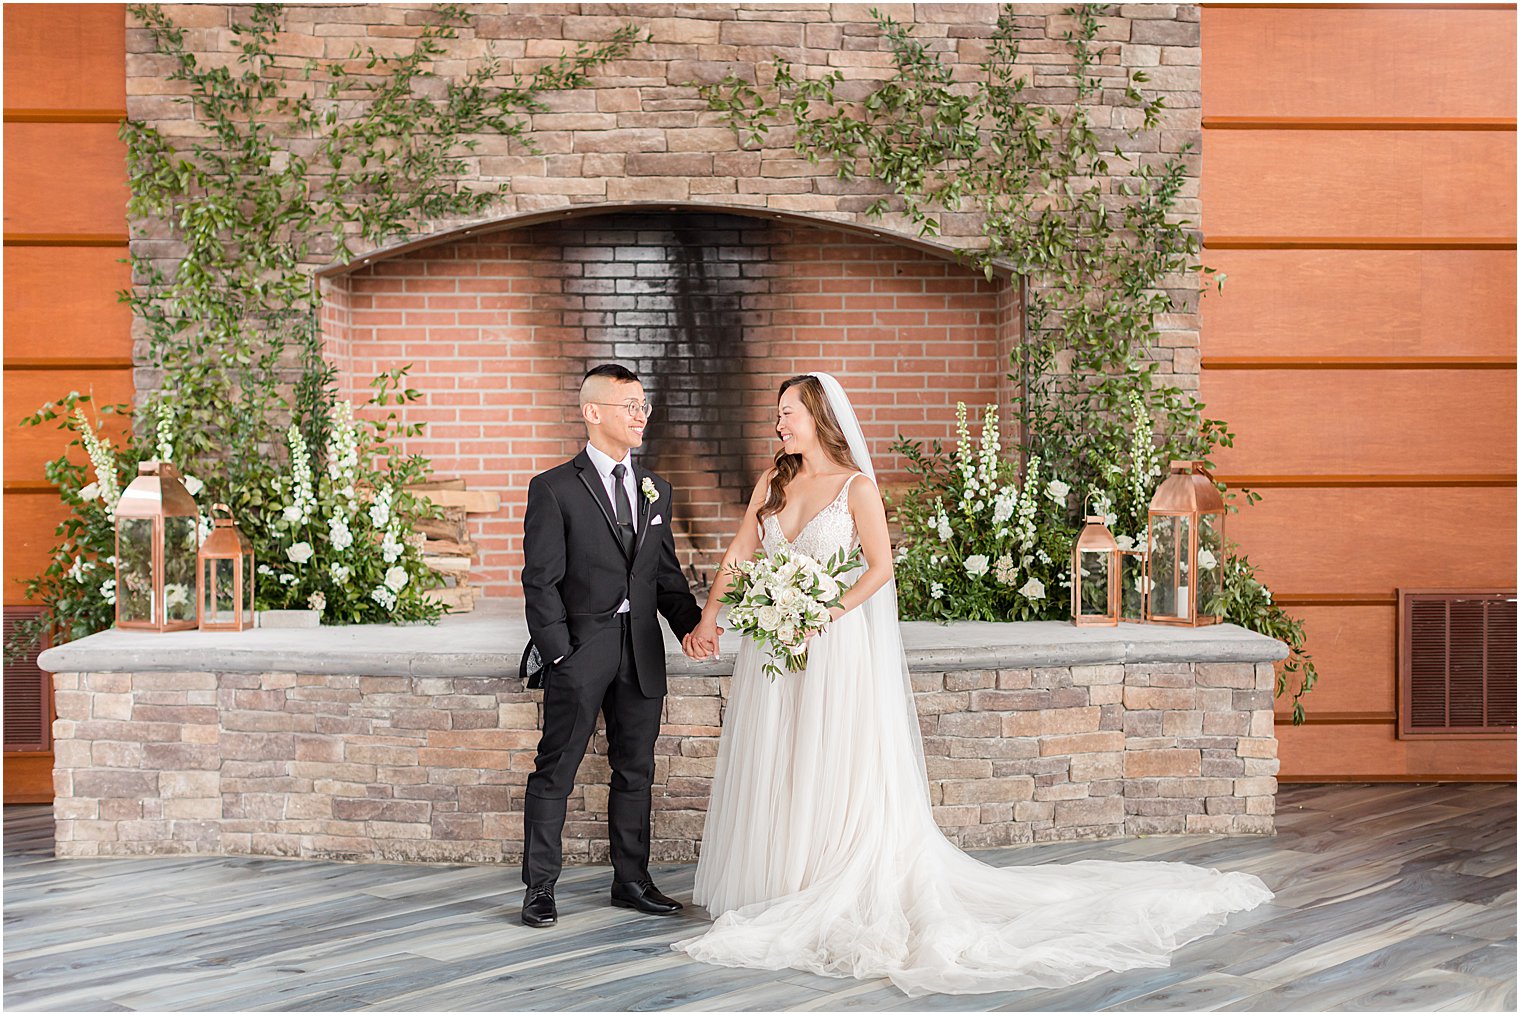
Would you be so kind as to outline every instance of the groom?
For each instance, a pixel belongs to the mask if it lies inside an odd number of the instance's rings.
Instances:
[[[631,449],[640,446],[651,409],[637,376],[622,366],[606,363],[587,372],[580,391],[580,411],[588,433],[588,446],[571,460],[531,479],[524,522],[523,582],[527,623],[532,641],[549,664],[544,680],[543,730],[525,801],[522,922],[536,928],[557,922],[554,887],[562,867],[561,836],[569,794],[600,711],[605,717],[611,778],[608,806],[610,851],[614,872],[611,905],[666,915],[683,907],[657,890],[648,873],[654,751],[666,689],[665,648],[656,614],[664,616],[690,657],[705,658],[717,648],[691,636],[702,615],[674,553],[671,485],[631,462]]]

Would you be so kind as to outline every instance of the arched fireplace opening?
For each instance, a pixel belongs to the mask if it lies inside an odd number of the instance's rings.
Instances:
[[[475,580],[491,595],[518,595],[523,503],[530,476],[571,457],[585,441],[575,397],[584,371],[598,362],[618,361],[639,373],[655,409],[639,459],[677,487],[677,550],[695,583],[704,584],[731,536],[755,480],[777,449],[772,424],[776,392],[783,378],[811,370],[831,370],[849,389],[888,488],[909,479],[890,447],[898,435],[949,442],[954,438],[955,402],[1008,404],[1008,357],[1018,334],[1013,288],[922,244],[825,220],[728,210],[656,206],[620,208],[475,226],[322,273],[324,336],[345,396],[364,401],[371,376],[407,363],[424,400],[405,409],[406,422],[426,422],[425,435],[404,446],[429,455],[440,474],[463,476],[471,488],[500,491],[502,511],[473,521],[479,557]]]

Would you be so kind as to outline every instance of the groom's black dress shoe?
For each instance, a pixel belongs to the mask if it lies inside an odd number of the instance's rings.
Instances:
[[[530,887],[525,891],[521,917],[523,923],[531,927],[547,927],[557,923],[557,911],[554,896],[554,883]]]
[[[657,889],[652,881],[647,879],[633,882],[614,882],[611,891],[611,902],[614,907],[636,909],[645,913],[664,915],[673,913],[684,908],[681,903],[664,895]]]

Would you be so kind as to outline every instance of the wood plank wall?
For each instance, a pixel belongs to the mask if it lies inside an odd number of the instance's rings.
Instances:
[[[1514,5],[1250,5],[1204,6],[1201,13],[1205,262],[1228,274],[1224,291],[1202,301],[1202,392],[1211,412],[1233,423],[1238,445],[1218,456],[1221,478],[1261,490],[1265,499],[1228,523],[1283,601],[1305,620],[1322,683],[1306,700],[1310,723],[1294,728],[1278,704],[1284,781],[1515,778],[1515,745],[1512,741],[1396,740],[1395,591],[1398,587],[1476,589],[1515,587],[1516,18]]]
[[[43,480],[42,463],[59,455],[64,436],[56,430],[18,427],[18,419],[73,390],[92,394],[98,403],[130,402],[133,394],[131,316],[114,294],[128,287],[127,246],[125,146],[117,139],[117,124],[125,115],[125,6],[120,4],[7,4],[4,8],[4,488],[4,607],[25,604],[22,582],[44,568],[63,509],[53,488]],[[5,755],[4,796],[6,803],[52,799],[52,753]]]

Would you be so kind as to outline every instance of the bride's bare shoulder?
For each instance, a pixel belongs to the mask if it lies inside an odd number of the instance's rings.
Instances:
[[[859,509],[874,506],[881,507],[882,499],[879,489],[871,477],[863,473],[856,473],[854,477],[848,481],[848,501],[852,509]]]

